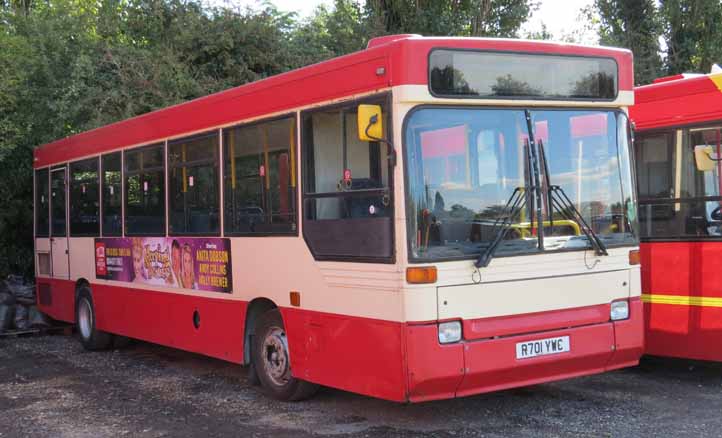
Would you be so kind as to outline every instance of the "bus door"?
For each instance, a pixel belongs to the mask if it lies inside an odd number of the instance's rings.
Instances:
[[[50,215],[49,204],[49,169],[45,168],[40,170],[35,171],[35,180],[34,178],[35,192],[34,210],[35,218],[35,229],[36,277],[47,277],[51,275],[51,262],[49,232]]]
[[[64,167],[52,169],[50,177],[50,207],[51,211],[50,216],[51,221],[50,234],[51,270],[53,278],[69,279],[69,261],[67,219],[67,171],[65,165]]]

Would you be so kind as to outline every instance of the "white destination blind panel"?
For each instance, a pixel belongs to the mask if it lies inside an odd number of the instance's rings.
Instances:
[[[516,343],[516,359],[523,359],[546,355],[557,354],[570,351],[570,336],[562,336],[560,337],[549,338]]]

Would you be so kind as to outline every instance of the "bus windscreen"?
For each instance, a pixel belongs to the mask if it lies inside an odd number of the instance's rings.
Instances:
[[[431,53],[429,61],[429,83],[432,94],[439,97],[502,98],[521,98],[559,100],[612,100],[616,98],[618,89],[618,69],[615,60],[610,58],[491,52],[460,50],[437,49]]]

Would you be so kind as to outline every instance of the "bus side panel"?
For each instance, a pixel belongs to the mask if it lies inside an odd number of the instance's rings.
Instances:
[[[393,401],[406,401],[406,372],[402,323],[308,311],[294,308],[281,308],[288,339],[292,363],[292,372],[295,377],[335,388]]]
[[[36,280],[36,298],[39,310],[57,320],[66,322],[73,323],[75,318],[75,282],[70,280],[64,280],[38,277]]]
[[[97,284],[93,284],[92,289],[98,329],[113,333],[205,355],[237,363],[243,363],[243,329],[247,302],[172,293]],[[199,322],[197,329],[194,324],[194,312],[198,312]]]
[[[462,343],[440,344],[438,338],[438,324],[409,324],[406,329],[409,383],[409,399],[413,402],[417,402],[455,397],[457,389],[461,383],[465,373],[464,350],[467,346]]]
[[[722,361],[722,350],[712,346],[722,344],[722,256],[722,242],[660,242],[641,244],[643,295],[645,303],[646,354],[706,360]]]

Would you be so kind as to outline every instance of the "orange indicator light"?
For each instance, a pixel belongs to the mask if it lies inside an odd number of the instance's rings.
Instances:
[[[289,295],[290,295],[290,301],[291,305],[296,307],[300,307],[300,292],[296,291],[291,291]]]
[[[632,265],[639,265],[641,261],[641,258],[639,250],[633,250],[629,251],[629,264]]]
[[[432,266],[428,266],[426,267],[411,267],[407,268],[406,273],[406,281],[411,284],[429,284],[437,282],[437,271],[436,267]]]

